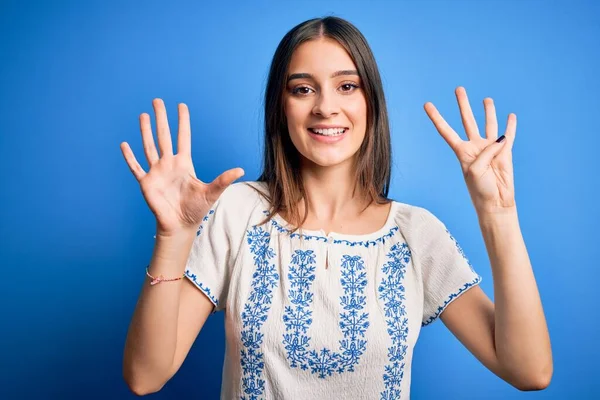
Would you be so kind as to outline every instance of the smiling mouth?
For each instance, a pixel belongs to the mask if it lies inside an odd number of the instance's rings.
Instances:
[[[315,134],[322,136],[331,137],[340,136],[344,134],[347,130],[347,128],[334,128],[322,129],[308,128],[308,130]]]

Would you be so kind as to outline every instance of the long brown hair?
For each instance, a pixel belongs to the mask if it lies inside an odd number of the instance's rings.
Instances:
[[[336,40],[348,53],[356,66],[367,101],[367,127],[365,137],[356,157],[354,195],[358,185],[361,193],[366,194],[369,203],[386,204],[391,201],[388,197],[392,162],[390,131],[386,105],[381,79],[376,62],[367,41],[359,30],[351,23],[338,17],[329,17],[308,20],[294,27],[283,37],[276,50],[271,63],[265,95],[264,112],[264,139],[263,170],[257,181],[266,183],[268,193],[262,194],[271,205],[269,212],[263,223],[282,211],[289,217],[287,221],[294,225],[294,231],[304,223],[308,215],[308,203],[300,169],[300,155],[290,139],[283,104],[283,95],[286,85],[289,64],[293,53],[298,46],[307,41],[325,37]],[[297,205],[304,198],[304,214],[301,219]]]

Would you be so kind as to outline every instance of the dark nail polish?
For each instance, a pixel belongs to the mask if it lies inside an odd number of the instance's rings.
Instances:
[[[499,143],[505,140],[505,135],[503,135],[499,137],[496,141],[496,143]]]

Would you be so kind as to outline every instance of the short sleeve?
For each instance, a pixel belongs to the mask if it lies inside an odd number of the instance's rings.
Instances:
[[[421,262],[421,271],[423,283],[424,304],[423,311],[422,326],[428,325],[436,320],[451,302],[455,300],[469,289],[479,284],[482,278],[474,269],[457,241],[442,222],[430,212],[423,208],[419,250]]]
[[[225,310],[229,288],[238,250],[243,239],[237,234],[240,220],[239,209],[232,200],[230,191],[235,189],[230,185],[221,195],[203,219],[199,227],[186,263],[185,275],[200,290],[206,295],[215,306],[214,312]]]

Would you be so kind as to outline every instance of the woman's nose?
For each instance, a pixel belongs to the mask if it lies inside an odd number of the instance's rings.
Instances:
[[[336,101],[335,95],[325,92],[321,92],[316,99],[315,105],[312,112],[316,115],[320,115],[324,118],[328,118],[333,115],[339,113],[339,106]]]

